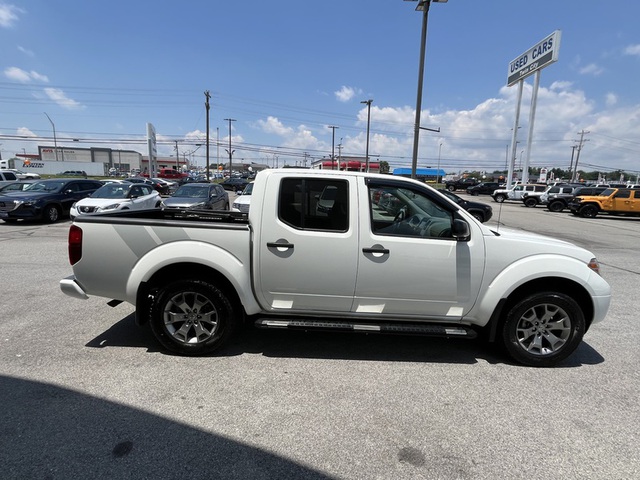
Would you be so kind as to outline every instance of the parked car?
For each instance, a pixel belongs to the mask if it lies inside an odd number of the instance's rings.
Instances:
[[[22,191],[34,182],[34,180],[26,180],[24,181],[8,182],[0,187],[0,193],[6,193],[11,192]]]
[[[450,191],[461,190],[465,190],[469,187],[474,186],[480,183],[478,179],[472,178],[463,178],[456,180],[451,180],[445,181],[445,188]]]
[[[16,174],[12,171],[8,170],[0,170],[0,186],[5,185],[19,181],[19,179]]]
[[[126,179],[126,181],[133,183],[149,185],[161,194],[165,194],[165,195],[169,193],[169,188],[161,181],[143,177],[131,177]]]
[[[228,178],[219,184],[226,190],[230,190],[235,192],[242,191],[250,183],[248,180],[241,178]]]
[[[181,185],[170,197],[164,199],[164,209],[200,209],[223,210],[229,210],[229,197],[227,192],[218,184],[204,183],[189,183]]]
[[[482,182],[474,186],[467,187],[466,192],[471,195],[487,194],[491,195],[496,189],[500,188],[500,184],[497,182]]]
[[[550,197],[560,194],[572,194],[574,190],[578,188],[580,185],[562,184],[551,185],[541,192],[536,191],[524,193],[522,199],[524,205],[530,208],[535,207],[540,204],[545,205],[548,203]]]
[[[543,192],[548,186],[544,184],[517,184],[509,188],[502,188],[495,190],[492,196],[496,202],[501,203],[506,200],[517,201],[521,201],[525,194],[533,192]]]
[[[248,213],[249,211],[251,200],[251,196],[254,183],[249,183],[242,192],[238,192],[238,197],[234,200],[233,205],[233,210],[239,211],[243,213]]]
[[[150,178],[150,180],[156,184],[154,187],[160,194],[165,195],[170,195],[178,189],[179,183],[171,180],[158,178]]]
[[[459,205],[470,213],[475,218],[479,221],[484,223],[491,218],[493,213],[492,208],[490,205],[479,202],[468,201],[460,197],[451,191],[444,189],[438,189],[439,192]]]
[[[7,193],[0,195],[0,218],[7,222],[15,222],[20,219],[40,219],[52,223],[69,214],[72,206],[75,202],[87,197],[103,185],[100,181],[94,180],[62,178],[63,179],[40,180],[33,183],[23,191]]]
[[[8,169],[8,171],[10,171],[14,172],[17,178],[21,180],[27,179],[32,180],[36,180],[41,178],[42,177],[38,174],[34,172],[25,172],[20,170],[14,169]]]
[[[616,188],[609,188],[598,195],[594,196],[578,196],[568,204],[572,214],[587,218],[594,218],[600,213],[608,213],[618,215],[625,215],[636,216],[640,215],[640,190],[636,189]]]
[[[70,170],[60,173],[59,175],[65,176],[67,177],[78,176],[82,177],[87,178],[87,174],[85,171],[75,170]]]
[[[598,195],[607,189],[609,187],[599,186],[589,186],[585,187],[578,187],[570,194],[558,194],[549,197],[547,208],[552,212],[562,212],[577,196],[591,196]]]
[[[86,214],[94,214],[118,210],[140,210],[160,208],[162,204],[162,200],[160,194],[153,188],[150,185],[125,182],[119,183],[113,182],[102,186],[88,197],[81,200],[73,204],[70,211],[70,217],[73,219],[79,215]]]

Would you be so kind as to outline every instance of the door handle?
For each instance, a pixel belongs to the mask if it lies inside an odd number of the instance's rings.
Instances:
[[[375,254],[389,254],[390,250],[381,246],[372,246],[374,247],[364,248],[362,249],[363,253],[368,254],[366,253]]]
[[[267,245],[268,248],[279,248],[292,249],[294,248],[294,244],[285,242],[268,242]]]

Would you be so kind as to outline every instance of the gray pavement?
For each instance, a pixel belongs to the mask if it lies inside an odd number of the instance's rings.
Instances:
[[[638,313],[640,218],[604,217],[583,219],[511,203],[500,206],[486,197],[473,197],[495,207],[491,223],[564,238],[593,250],[602,262],[602,274],[612,284],[614,297],[608,319],[590,329],[576,353],[557,369],[535,369],[515,365],[493,347],[483,342],[365,335],[246,331],[237,343],[213,357],[185,358],[162,353],[148,330],[134,326],[131,305],[107,306],[105,299],[74,300],[61,294],[57,281],[71,273],[66,250],[67,221],[56,224],[0,224],[2,294],[0,298],[0,400],[4,411],[0,419],[0,477],[4,479],[134,478],[255,479],[285,478],[402,479],[526,479],[538,478],[625,479],[640,478],[639,442],[640,394]]]

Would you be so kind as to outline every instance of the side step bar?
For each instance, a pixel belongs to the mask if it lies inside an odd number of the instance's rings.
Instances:
[[[412,323],[371,323],[346,321],[342,322],[325,320],[303,319],[290,319],[260,318],[255,321],[255,326],[261,328],[272,328],[306,330],[324,330],[348,332],[385,333],[407,334],[444,337],[454,337],[472,339],[477,338],[477,332],[471,328],[463,325],[455,325]]]

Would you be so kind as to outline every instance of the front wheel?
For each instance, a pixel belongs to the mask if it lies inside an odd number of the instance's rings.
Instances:
[[[447,189],[448,190],[452,192],[456,190],[455,186],[451,185],[450,185],[446,187]]]
[[[54,205],[50,205],[46,207],[45,208],[43,212],[43,219],[48,223],[54,223],[59,220],[60,216],[60,210]]]
[[[524,202],[525,206],[531,208],[536,207],[538,203],[538,202],[535,198],[529,197],[524,200]]]
[[[594,205],[588,204],[581,207],[578,212],[580,216],[587,218],[594,218],[596,217],[598,213],[598,209],[599,208]]]
[[[566,358],[575,351],[582,339],[585,331],[585,321],[583,313],[579,305],[570,297],[562,293],[542,292],[530,296],[516,304],[507,314],[502,330],[502,339],[506,349],[513,359],[525,365],[531,366],[548,367],[553,366]]]
[[[154,301],[150,322],[152,331],[159,342],[170,351],[185,355],[201,355],[210,353],[223,346],[233,334],[236,324],[232,304],[224,292],[215,286],[200,280],[183,280],[172,283],[161,289]]]

